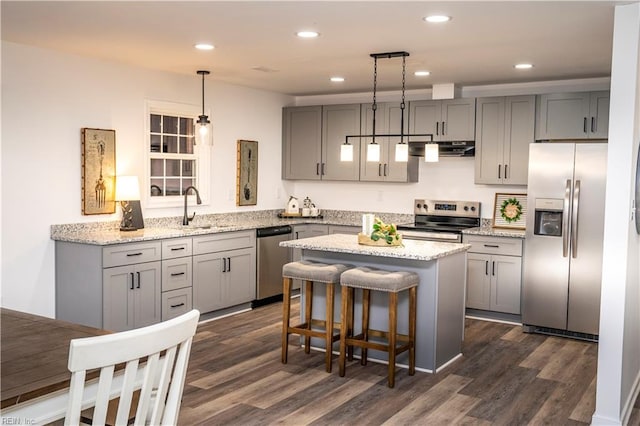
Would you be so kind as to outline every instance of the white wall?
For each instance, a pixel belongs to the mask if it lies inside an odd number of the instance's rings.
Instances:
[[[640,135],[640,2],[616,7],[615,16],[612,66],[606,199],[600,333],[598,364],[596,409],[592,420],[595,425],[625,424],[639,389],[640,369],[640,239],[636,231],[632,212],[635,195],[634,182]]]
[[[146,146],[144,132],[146,99],[193,104],[200,107],[201,97],[200,77],[156,72],[6,42],[2,42],[2,223],[2,299],[1,306],[54,317],[54,244],[49,237],[51,224],[95,221],[116,220],[120,215],[81,216],[81,151],[80,128],[85,127],[116,129],[117,173],[142,175]],[[280,207],[284,202],[269,195],[284,187],[281,178],[281,107],[293,100],[288,96],[217,83],[210,79],[206,84],[206,108],[211,111],[214,144],[212,150],[212,195],[210,205],[194,208],[199,214],[252,209],[270,209]],[[261,188],[271,188],[260,192],[257,207],[235,207],[236,139],[259,140],[259,177]],[[145,217],[181,215],[181,209],[144,210]]]

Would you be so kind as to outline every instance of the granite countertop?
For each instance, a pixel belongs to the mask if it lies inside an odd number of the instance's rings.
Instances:
[[[525,239],[525,230],[514,229],[500,228],[495,228],[489,225],[490,226],[485,226],[467,229],[461,232],[465,235],[477,235],[499,237],[503,237],[516,238]]]
[[[444,257],[453,254],[466,251],[471,247],[467,244],[439,242],[407,240],[403,241],[404,246],[371,246],[358,244],[358,239],[357,235],[336,234],[331,235],[320,236],[280,242],[280,246],[285,247],[331,252],[405,259],[427,261]]]

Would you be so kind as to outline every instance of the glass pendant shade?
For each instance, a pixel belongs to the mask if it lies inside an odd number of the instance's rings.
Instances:
[[[370,162],[379,162],[380,160],[380,145],[376,143],[371,143],[367,145],[367,161]]]
[[[425,144],[425,162],[438,162],[439,160],[439,153],[438,144],[434,143],[429,143]]]
[[[345,162],[349,162],[353,161],[353,145],[347,144],[342,144],[341,147],[340,157],[340,161]]]
[[[395,147],[395,161],[398,162],[407,162],[408,160],[408,144],[404,143],[398,143]]]

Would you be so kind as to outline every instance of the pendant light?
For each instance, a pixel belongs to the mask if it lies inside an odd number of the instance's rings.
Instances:
[[[374,56],[374,75],[373,84],[372,121],[372,137],[371,141],[367,146],[367,152],[366,156],[367,162],[380,162],[380,145],[376,141],[376,118],[377,104],[376,99],[377,77],[377,64],[378,56]]]
[[[202,114],[198,118],[196,123],[200,126],[199,128],[200,140],[204,142],[207,140],[208,130],[208,126],[210,122],[207,115],[205,115],[204,110],[204,83],[205,75],[209,75],[211,71],[203,70],[198,70],[197,73],[202,76]]]
[[[353,161],[353,145],[352,145],[347,142],[345,142],[345,143],[341,145],[340,160],[340,161],[345,162],[349,162]]]
[[[408,162],[408,145],[404,141],[404,121],[405,99],[405,86],[406,64],[406,58],[408,54],[402,56],[402,94],[400,107],[401,109],[400,137],[400,142],[396,144],[395,149],[395,162]]]
[[[424,149],[424,154],[425,162],[438,162],[439,160],[439,147],[437,143],[426,143]]]

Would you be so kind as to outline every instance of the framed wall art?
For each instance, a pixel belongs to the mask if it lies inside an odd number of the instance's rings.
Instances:
[[[520,229],[524,230],[526,226],[527,204],[527,194],[496,193],[495,198],[493,223],[493,227],[500,228]]]
[[[116,170],[115,163],[116,159],[115,150],[115,130],[111,130],[87,128],[82,128],[82,146],[81,150],[82,162],[82,183],[81,187],[82,195],[82,215],[110,214],[115,212],[115,182]]]
[[[237,140],[237,174],[236,197],[236,204],[240,206],[257,205],[257,183],[258,161],[258,141]]]

